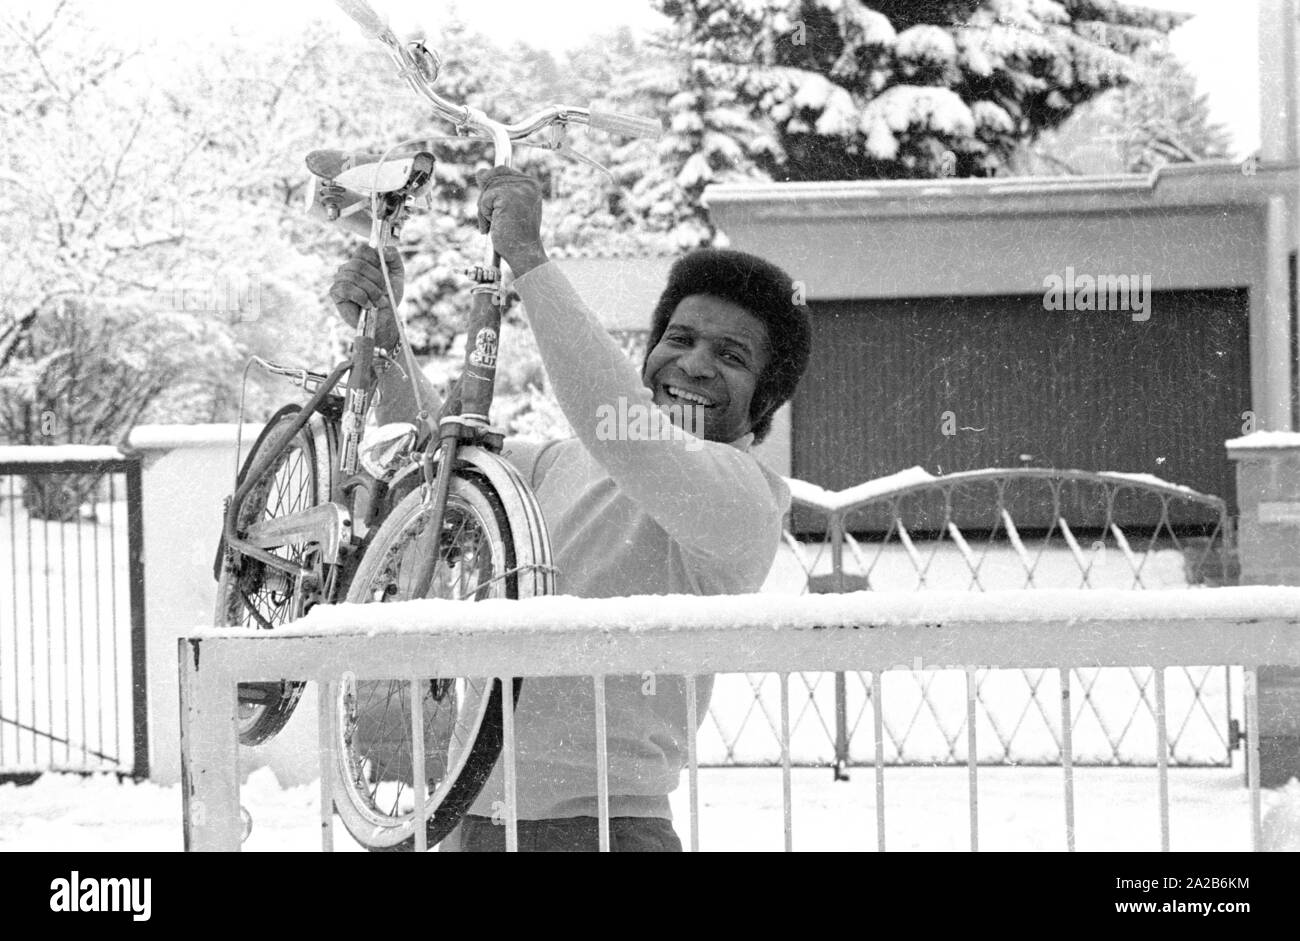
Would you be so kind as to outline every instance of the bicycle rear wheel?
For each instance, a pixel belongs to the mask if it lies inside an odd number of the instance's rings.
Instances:
[[[236,529],[240,533],[255,523],[304,510],[319,503],[325,486],[320,479],[317,444],[309,424],[284,442],[301,408],[290,404],[272,416],[253,445],[239,474],[237,486],[242,484],[250,470],[268,454],[284,445],[284,451],[253,485],[238,511]],[[305,603],[291,577],[253,558],[223,552],[216,598],[215,626],[273,629],[304,614]],[[289,720],[305,686],[299,681],[239,684],[238,739],[243,746],[254,746],[265,742],[279,732]],[[301,562],[307,550],[301,546],[288,546],[271,550],[274,555]]]
[[[429,512],[418,489],[404,498],[380,526],[352,581],[347,600],[353,604],[412,600],[414,575],[419,559],[432,550],[439,554],[426,597],[473,601],[489,598],[519,598],[518,577],[510,521],[500,497],[486,477],[472,470],[461,470],[452,478],[441,533],[429,532]],[[415,829],[411,735],[411,682],[357,680],[348,676],[329,692],[336,709],[335,807],[347,830],[366,848],[377,851],[414,849]],[[447,836],[478,796],[502,748],[502,683],[496,679],[448,677],[419,682],[416,696],[424,713],[426,772],[426,839],[430,848]],[[514,680],[512,698],[517,702],[522,681]]]

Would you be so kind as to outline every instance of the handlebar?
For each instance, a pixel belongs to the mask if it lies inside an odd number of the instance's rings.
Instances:
[[[621,136],[635,138],[656,138],[662,135],[662,123],[657,119],[610,111],[598,110],[589,108],[588,125],[593,128]]]
[[[391,41],[395,43],[396,38],[388,24],[373,10],[365,0],[336,0],[337,5],[355,21],[364,31],[387,44]]]
[[[338,6],[354,20],[368,35],[384,44],[402,76],[411,88],[430,102],[438,115],[456,126],[459,132],[470,130],[486,134],[494,143],[494,164],[510,166],[512,159],[512,141],[526,138],[549,126],[575,124],[586,125],[602,131],[627,137],[655,138],[662,134],[662,126],[659,120],[640,116],[566,105],[555,105],[539,110],[518,122],[507,124],[495,120],[480,110],[467,105],[458,105],[437,94],[431,86],[438,69],[437,57],[418,41],[403,45],[383,18],[364,0],[335,0]]]

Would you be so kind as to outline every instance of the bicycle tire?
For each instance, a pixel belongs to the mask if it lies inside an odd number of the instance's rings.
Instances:
[[[328,691],[336,714],[334,778],[334,806],[347,831],[370,851],[412,851],[415,843],[410,736],[411,683],[404,681],[357,681],[347,676]],[[426,734],[426,842],[432,848],[452,831],[483,788],[502,749],[502,685],[499,679],[458,678],[430,680],[421,684]],[[500,496],[486,477],[471,469],[460,470],[452,477],[439,545],[439,559],[426,597],[519,598],[519,588],[511,523]],[[421,547],[428,545],[427,512],[418,489],[404,497],[377,530],[350,585],[347,602],[362,603],[410,600],[412,585],[402,583]],[[513,699],[516,705],[523,681],[513,681]],[[469,567],[473,567],[471,582],[463,586]]]
[[[321,480],[317,445],[310,423],[296,433],[280,458],[264,472],[255,486],[248,492],[238,513],[236,528],[239,532],[258,521],[301,510],[319,504],[323,490],[328,498],[328,484]],[[248,557],[233,558],[224,551],[218,582],[214,621],[216,627],[275,627],[288,622],[302,605],[278,572],[269,572],[263,563]],[[238,726],[240,744],[247,746],[261,745],[278,733],[290,719],[306,685],[300,681],[282,681],[278,683],[241,684]],[[272,416],[254,443],[237,478],[237,488],[266,453],[281,446],[292,422],[302,410],[297,404],[289,404]],[[305,556],[302,548],[286,547],[270,551],[279,556],[301,560]]]

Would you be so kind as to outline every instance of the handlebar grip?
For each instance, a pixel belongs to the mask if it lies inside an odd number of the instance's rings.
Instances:
[[[381,38],[391,33],[391,29],[382,17],[364,0],[335,0],[337,6],[353,19],[361,28],[374,37]]]
[[[589,110],[589,127],[609,133],[632,138],[658,138],[663,134],[662,122],[658,119],[610,111],[604,111],[593,108]]]

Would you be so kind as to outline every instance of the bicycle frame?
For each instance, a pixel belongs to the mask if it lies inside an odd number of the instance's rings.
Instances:
[[[490,513],[485,529],[494,563],[489,572],[440,592],[460,599],[481,597],[485,587],[499,584],[498,594],[515,599],[551,595],[556,589],[549,538],[536,498],[516,468],[500,456],[505,436],[489,424],[503,306],[501,259],[488,239],[482,262],[466,272],[473,282],[459,414],[432,416],[422,400],[419,371],[400,316],[395,319],[405,370],[396,362],[397,351],[376,348],[378,309],[360,310],[349,355],[326,375],[253,358],[269,372],[289,378],[309,394],[305,405],[284,407],[260,437],[225,509],[218,565],[217,623],[254,623],[268,630],[298,618],[315,603],[386,600],[396,587],[404,597],[427,598],[439,563],[450,494]],[[415,198],[426,191],[435,170],[432,150],[420,141],[415,152],[395,152],[417,141],[405,141],[380,156],[321,149],[306,156],[312,177],[307,210],[358,234],[370,234],[394,315],[398,307],[384,253]],[[658,121],[567,106],[550,106],[515,124],[504,124],[471,107],[452,104],[431,91],[438,67],[436,55],[417,42],[403,46],[364,0],[337,0],[338,4],[386,47],[406,82],[464,137],[490,142],[495,166],[513,165],[513,142],[550,128],[549,148],[591,164],[564,144],[563,132],[569,124],[582,124],[629,136],[658,136]],[[241,742],[260,745],[284,727],[301,696],[303,682],[283,679],[276,683],[241,683]],[[378,388],[377,357],[400,369],[412,385],[415,424],[399,423],[363,450],[363,432]],[[425,538],[432,531],[434,550],[415,553],[413,578],[385,582],[393,539]],[[379,816],[399,829],[423,816],[429,825],[422,782],[415,776],[416,810],[409,818],[394,809]],[[393,848],[370,829],[375,821],[364,813],[348,827],[367,848]],[[370,798],[355,796],[339,765],[334,784],[346,793],[339,806],[355,809]],[[314,451],[315,493],[304,491],[297,456],[307,458]],[[475,754],[492,762],[496,732],[475,741]],[[425,825],[413,824],[414,847],[424,849]],[[357,706],[338,690],[330,689],[341,710]],[[483,781],[458,777],[461,797]],[[454,544],[464,527],[450,527]],[[282,500],[284,490],[295,488],[291,501]]]
[[[313,380],[318,385],[285,436],[285,448],[318,410],[347,372],[348,380],[340,416],[341,433],[339,465],[340,491],[315,508],[252,525],[242,537],[235,530],[240,505],[256,481],[283,452],[277,448],[250,470],[227,507],[223,536],[228,551],[239,552],[295,579],[310,579],[312,566],[276,556],[268,549],[298,541],[318,544],[322,564],[337,565],[359,535],[363,539],[377,509],[375,479],[358,473],[361,439],[374,385],[375,312],[362,311],[350,358],[325,376],[270,365],[273,371],[300,377],[304,389]],[[488,238],[482,263],[469,271],[473,283],[464,368],[461,377],[461,414],[440,418],[435,431],[436,446],[427,447],[420,464],[424,497],[435,532],[441,527],[452,478],[466,453],[473,452],[476,464],[484,463],[483,452],[499,453],[504,435],[489,425],[503,301],[501,260]],[[656,120],[565,105],[552,105],[510,125],[468,105],[457,105],[439,96],[432,88],[440,64],[436,55],[420,43],[402,44],[365,0],[335,0],[337,4],[372,37],[382,42],[407,85],[432,104],[437,115],[453,124],[459,136],[483,139],[492,145],[494,166],[513,166],[513,143],[548,128],[552,131],[549,148],[585,161],[564,143],[563,131],[572,123],[633,137],[658,136],[662,127]],[[384,267],[383,248],[393,231],[394,218],[380,218],[380,204],[395,209],[387,193],[384,200],[372,196],[375,213],[371,239]],[[437,562],[435,553],[422,562],[414,582],[417,598],[425,593]],[[415,366],[398,317],[408,369]],[[371,170],[376,180],[396,145]],[[415,375],[411,375],[417,403],[420,399]],[[513,490],[514,482],[502,478],[502,484]]]
[[[288,544],[299,540],[319,543],[325,550],[325,562],[337,563],[342,548],[350,543],[350,521],[340,517],[324,518],[322,514],[309,515],[311,510],[292,514],[257,523],[249,527],[245,538],[235,532],[239,509],[252,488],[287,448],[295,435],[305,427],[353,364],[349,359],[339,364],[319,385],[290,427],[281,447],[267,451],[259,463],[249,467],[226,506],[223,533],[226,548],[255,559],[272,568],[296,578],[307,574],[309,567],[295,561],[277,556],[267,550],[274,546]],[[312,375],[303,370],[304,377]]]
[[[424,496],[435,533],[440,529],[460,448],[469,443],[496,452],[502,448],[503,435],[488,424],[493,395],[503,302],[501,260],[488,237],[482,264],[472,269],[472,307],[468,322],[466,357],[461,376],[461,414],[442,418],[438,427],[438,448],[431,449],[424,464]],[[460,135],[475,131],[491,142],[494,166],[513,166],[513,141],[525,138],[547,127],[553,129],[552,148],[564,151],[562,131],[569,122],[602,127],[601,114],[590,109],[558,105],[543,109],[514,124],[505,124],[468,105],[456,105],[441,97],[431,88],[439,67],[438,58],[421,43],[401,44],[383,20],[362,0],[336,0],[337,4],[367,32],[386,46],[391,59],[410,87],[433,105],[436,114],[453,124]],[[659,122],[625,115],[606,115],[603,123],[607,129],[634,136],[659,135]],[[425,595],[437,564],[437,556],[432,554],[420,563],[412,581],[416,598]]]
[[[437,56],[420,42],[402,44],[381,17],[363,0],[334,0],[365,32],[385,46],[400,75],[415,92],[432,104],[436,115],[453,124],[459,136],[477,136],[492,143],[494,166],[513,166],[513,142],[527,138],[546,128],[553,132],[548,147],[571,157],[587,160],[564,144],[564,130],[571,124],[584,125],[629,137],[657,137],[663,131],[659,120],[568,105],[554,105],[537,111],[517,123],[509,124],[494,120],[484,112],[469,105],[457,105],[438,95],[432,86],[441,64]],[[483,264],[472,269],[474,304],[470,319],[461,391],[462,413],[454,423],[460,427],[439,432],[440,439],[448,444],[459,439],[468,428],[477,440],[487,431],[495,373],[495,362],[502,304],[500,262],[489,237],[485,244]],[[439,501],[445,496],[445,487],[438,485]]]

